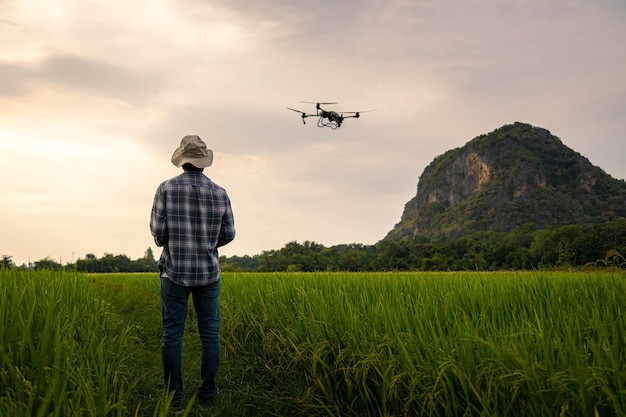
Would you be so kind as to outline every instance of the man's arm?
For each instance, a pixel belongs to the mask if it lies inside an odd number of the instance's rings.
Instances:
[[[226,209],[222,219],[219,237],[217,246],[220,247],[225,245],[229,243],[234,239],[235,235],[235,231],[234,218],[232,210],[230,201],[228,197],[226,197],[225,205]]]
[[[150,225],[151,232],[158,247],[164,246],[167,242],[168,238],[166,209],[165,198],[162,187],[160,185],[155,195],[151,212]]]

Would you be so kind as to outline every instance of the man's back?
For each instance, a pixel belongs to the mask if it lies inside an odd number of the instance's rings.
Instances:
[[[199,170],[185,170],[182,174],[161,183],[156,193],[150,222],[151,230],[157,244],[164,247],[159,263],[159,269],[179,285],[192,286],[206,285],[219,279],[219,257],[217,248],[226,244],[234,239],[235,233],[233,216],[229,198],[225,189],[214,183]]]

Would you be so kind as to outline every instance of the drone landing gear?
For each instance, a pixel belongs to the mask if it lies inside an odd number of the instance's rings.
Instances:
[[[324,123],[323,121],[323,117],[320,117],[318,120],[317,126],[321,128],[324,127],[329,127],[333,130],[336,130],[341,125],[336,122],[332,122]]]

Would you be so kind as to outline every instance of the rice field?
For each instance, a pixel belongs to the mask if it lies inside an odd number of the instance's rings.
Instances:
[[[186,415],[255,416],[626,416],[626,273],[619,271],[605,272],[309,273],[223,273],[221,302],[222,324],[222,364],[217,381],[221,391],[213,408],[188,407]],[[3,271],[0,280],[0,415],[49,415],[138,416],[167,414],[167,399],[160,384],[160,328],[158,278],[153,274],[84,275],[75,273]],[[193,314],[190,310],[184,345],[186,388],[197,384],[199,349]],[[186,400],[194,403],[193,392],[186,392]]]
[[[133,388],[131,379],[124,376],[129,358],[124,353],[132,342],[128,336],[128,329],[108,313],[106,304],[95,296],[87,281],[75,274],[65,274],[61,272],[20,272],[13,270],[0,270],[0,416],[119,416],[130,415],[127,407],[129,395]]]

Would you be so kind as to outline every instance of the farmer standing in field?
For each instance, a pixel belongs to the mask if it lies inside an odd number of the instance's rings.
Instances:
[[[174,393],[172,407],[182,407],[183,384],[182,379],[182,343],[189,296],[191,293],[197,317],[197,324],[202,347],[201,368],[201,384],[198,390],[199,401],[203,404],[210,403],[216,394],[215,378],[218,369],[220,352],[219,331],[220,320],[218,298],[220,291],[220,274],[218,248],[232,241],[235,236],[234,220],[229,197],[225,189],[214,183],[203,174],[203,169],[212,165],[213,153],[197,135],[189,135],[184,137],[170,159],[176,167],[183,167],[183,173],[160,184],[155,195],[151,213],[150,228],[157,246],[164,247],[158,263],[161,280],[160,286],[163,332],[162,353],[165,385]]]

